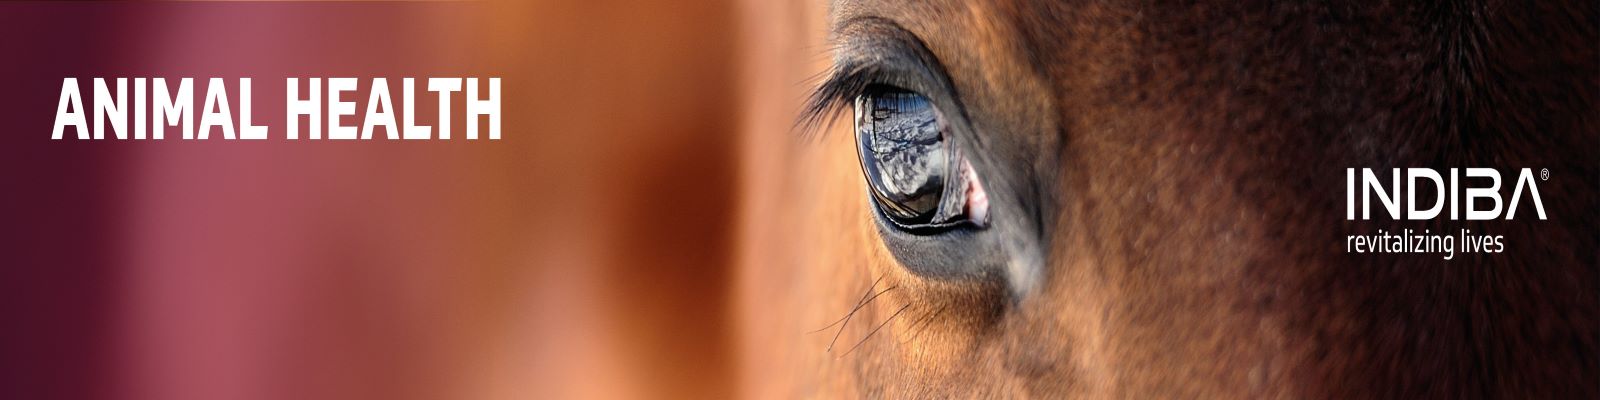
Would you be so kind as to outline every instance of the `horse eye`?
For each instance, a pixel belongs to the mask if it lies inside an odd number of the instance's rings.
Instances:
[[[855,98],[855,129],[861,165],[874,202],[886,217],[901,227],[911,229],[944,227],[969,220],[971,215],[983,215],[987,207],[986,200],[982,205],[985,210],[973,210],[968,198],[982,194],[970,166],[947,136],[948,127],[936,107],[923,95],[897,88],[876,86]]]

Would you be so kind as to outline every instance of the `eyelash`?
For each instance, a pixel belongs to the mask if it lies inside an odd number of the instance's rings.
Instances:
[[[823,132],[846,111],[850,110],[855,98],[865,93],[869,87],[887,81],[888,74],[870,65],[858,65],[856,66],[836,66],[826,73],[827,77],[808,97],[796,123],[797,130],[803,135],[809,137],[818,132]]]

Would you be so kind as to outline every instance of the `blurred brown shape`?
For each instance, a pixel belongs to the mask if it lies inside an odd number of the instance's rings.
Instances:
[[[9,5],[5,36],[54,39],[49,46],[7,42],[5,53],[23,52],[30,64],[7,72],[31,83],[5,98],[29,104],[6,111],[16,127],[4,148],[60,158],[7,157],[7,178],[39,196],[7,203],[8,212],[27,212],[27,226],[56,227],[27,242],[11,271],[16,296],[41,307],[7,311],[28,325],[6,337],[7,349],[37,349],[11,359],[23,398],[92,397],[184,399],[377,398],[726,398],[735,390],[728,310],[739,104],[735,104],[736,7],[724,1],[644,2],[539,1],[491,3],[106,3]],[[402,77],[467,76],[504,78],[503,141],[349,142],[282,141],[281,103],[258,101],[256,114],[273,128],[267,142],[48,142],[50,115],[62,76],[254,77],[258,99],[281,99],[284,77]]]

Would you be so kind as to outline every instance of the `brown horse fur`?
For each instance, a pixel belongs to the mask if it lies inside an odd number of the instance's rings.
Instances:
[[[739,295],[747,394],[757,396],[908,398],[987,397],[1194,398],[1593,398],[1600,395],[1600,291],[1596,149],[1600,151],[1600,6],[1593,2],[1344,2],[902,1],[840,0],[827,16],[832,45],[808,50],[845,52],[877,31],[851,29],[863,20],[909,32],[941,66],[974,133],[975,166],[988,179],[1003,180],[998,207],[1028,208],[1040,243],[1039,285],[1023,294],[999,278],[931,278],[907,271],[883,241],[872,219],[846,123],[811,142],[757,137],[746,143],[744,233]],[[1524,209],[1514,221],[1347,221],[1344,217],[1345,168],[1548,168],[1550,180],[1538,183],[1550,219],[1541,221]],[[1405,229],[1504,234],[1504,254],[1462,254],[1449,261],[1432,254],[1346,254],[1344,236]],[[747,98],[793,106],[792,97],[753,93]],[[788,25],[777,29],[809,35],[821,32]]]

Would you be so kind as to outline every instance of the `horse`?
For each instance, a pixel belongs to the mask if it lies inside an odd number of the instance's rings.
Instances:
[[[744,27],[739,193],[734,309],[741,394],[748,397],[995,398],[1584,398],[1600,396],[1600,310],[1594,149],[1600,149],[1600,7],[1592,2],[1334,2],[960,1],[837,0],[824,9],[791,2],[744,4]],[[1524,211],[1511,220],[1346,218],[1346,170],[1410,168],[1536,170],[1548,219]],[[1464,254],[1347,252],[1346,236],[1405,231],[1500,235],[1503,252]],[[1425,204],[1454,192],[1417,195]]]

